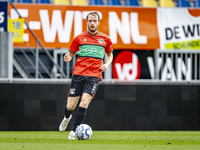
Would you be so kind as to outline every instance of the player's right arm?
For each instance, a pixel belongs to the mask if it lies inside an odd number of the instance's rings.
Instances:
[[[64,55],[64,61],[66,62],[70,62],[74,55],[74,53],[68,52],[68,53]]]
[[[75,37],[71,44],[69,48],[69,50],[67,54],[65,54],[64,59],[65,63],[66,62],[72,61],[71,60],[76,52],[79,50],[79,46],[78,39],[79,38]]]

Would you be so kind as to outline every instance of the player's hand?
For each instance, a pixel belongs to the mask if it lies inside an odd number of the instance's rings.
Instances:
[[[64,61],[67,62],[71,61],[72,58],[69,53],[68,53],[64,55]]]
[[[98,69],[102,72],[103,72],[107,70],[108,66],[105,64],[104,64]]]

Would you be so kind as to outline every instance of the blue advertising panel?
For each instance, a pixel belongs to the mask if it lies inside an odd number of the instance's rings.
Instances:
[[[8,2],[5,2],[1,1],[0,4],[0,32],[7,31],[7,20],[8,12],[8,8],[7,5],[8,7]]]

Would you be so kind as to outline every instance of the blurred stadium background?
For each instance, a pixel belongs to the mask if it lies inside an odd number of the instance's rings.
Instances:
[[[128,6],[132,6],[151,7],[189,7],[199,7],[199,1],[197,0],[12,0],[13,3],[34,3],[45,4],[43,3],[50,4],[55,4],[74,5],[105,5],[103,6],[109,5]],[[0,0],[2,1],[4,0]]]
[[[200,130],[200,62],[200,18],[200,0],[14,0],[10,1],[0,0],[0,130],[4,131],[21,130],[33,130],[56,131],[63,116],[63,112],[67,97],[72,73],[77,56],[76,55],[70,63],[64,63],[63,58],[73,37],[79,32],[86,29],[84,17],[86,12],[93,10],[99,11],[102,17],[99,30],[110,36],[114,46],[114,61],[107,71],[103,74],[104,78],[94,99],[90,105],[87,116],[85,120],[94,130]],[[52,22],[55,13],[55,18],[61,17],[66,29],[61,30],[70,36],[68,41],[59,37],[62,33],[57,29],[64,27]],[[44,26],[44,24],[52,20],[51,26]],[[70,13],[74,18],[70,23]],[[57,27],[53,33],[53,24]],[[45,15],[49,13],[49,20]],[[11,26],[17,27],[14,31]],[[82,28],[76,27],[82,25]]]

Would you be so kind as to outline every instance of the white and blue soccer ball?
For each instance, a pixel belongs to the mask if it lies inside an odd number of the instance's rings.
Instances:
[[[89,125],[85,124],[80,124],[82,125],[79,125],[76,129],[75,133],[77,138],[80,140],[89,140],[92,136],[93,133],[91,127]]]

